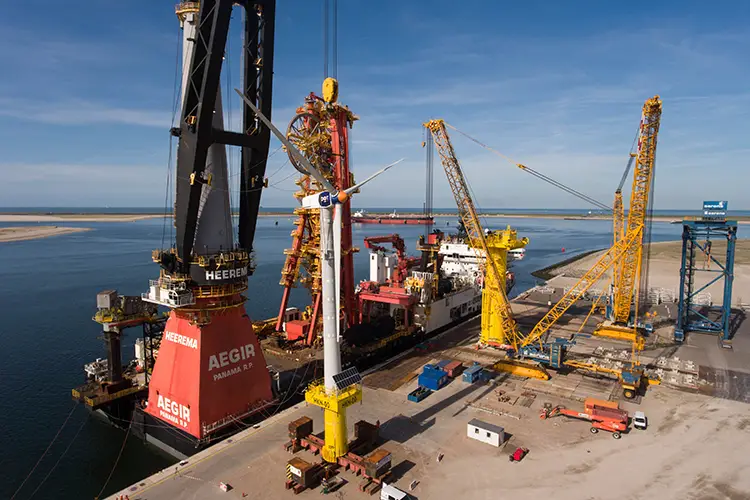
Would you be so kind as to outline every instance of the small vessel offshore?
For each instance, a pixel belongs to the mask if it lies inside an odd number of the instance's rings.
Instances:
[[[364,210],[356,211],[352,216],[352,223],[368,224],[417,225],[426,225],[433,224],[434,220],[433,216],[412,214],[398,215],[395,209],[391,214],[369,214]]]

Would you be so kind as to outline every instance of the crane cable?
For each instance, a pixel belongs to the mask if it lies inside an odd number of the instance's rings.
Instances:
[[[47,473],[46,475],[29,497],[29,500],[31,500],[42,487],[46,482],[55,470],[72,446],[76,440],[81,431],[88,422],[91,415],[89,412],[86,418],[82,422],[78,429],[66,448],[52,467]]]
[[[99,493],[95,498],[95,500],[99,500],[108,485],[117,466],[119,462],[128,439],[132,427],[133,419],[132,416],[120,449],[116,459],[110,472],[103,486]]]
[[[606,205],[582,193],[559,182],[531,168],[516,162],[509,157],[463,132],[450,124],[446,123],[444,124],[473,142],[490,151],[523,170],[538,178],[583,200],[601,209],[609,212],[613,211],[612,207]]]
[[[74,412],[78,406],[77,402],[72,408],[67,417],[49,444],[32,469],[13,494],[10,498],[10,500],[13,500],[18,494],[42,461],[42,460],[47,454],[67,424]]]

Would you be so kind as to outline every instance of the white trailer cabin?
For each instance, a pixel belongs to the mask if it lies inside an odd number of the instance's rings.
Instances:
[[[493,446],[498,447],[505,441],[505,437],[504,428],[502,427],[487,423],[477,419],[471,419],[467,425],[467,436],[471,438]]]

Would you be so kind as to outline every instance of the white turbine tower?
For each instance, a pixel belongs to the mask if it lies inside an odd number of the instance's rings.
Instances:
[[[302,199],[302,205],[306,208],[320,208],[320,234],[324,355],[324,387],[306,393],[306,400],[324,408],[325,412],[325,439],[326,447],[322,450],[324,459],[331,462],[346,453],[348,447],[345,414],[346,407],[361,399],[361,388],[352,386],[361,382],[357,373],[357,381],[334,380],[341,373],[340,334],[341,252],[342,219],[341,205],[362,186],[403,160],[399,160],[385,167],[361,182],[347,189],[339,191],[307,159],[257,108],[241,91],[235,89],[245,102],[282,143],[304,169],[303,173],[311,176],[324,188],[322,192],[309,195]]]

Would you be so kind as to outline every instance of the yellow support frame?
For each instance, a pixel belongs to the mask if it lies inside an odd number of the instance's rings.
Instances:
[[[601,279],[602,275],[620,259],[628,249],[642,234],[642,227],[630,233],[627,238],[621,240],[602,255],[596,263],[579,280],[548,312],[534,327],[527,337],[523,339],[520,346],[525,347],[538,341],[541,347],[542,337],[560,318],[571,306],[585,294],[588,289]]]
[[[348,387],[341,391],[327,391],[321,379],[310,384],[305,393],[305,400],[309,403],[322,408],[324,412],[324,447],[321,451],[324,461],[331,463],[336,463],[339,457],[346,455],[348,451],[348,437],[346,411],[348,407],[362,400],[362,387],[357,384]]]

